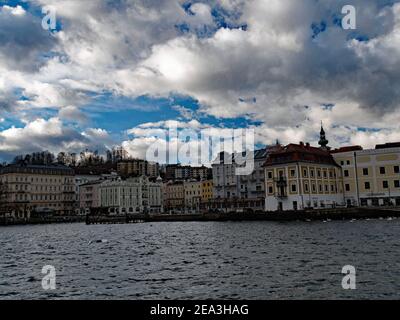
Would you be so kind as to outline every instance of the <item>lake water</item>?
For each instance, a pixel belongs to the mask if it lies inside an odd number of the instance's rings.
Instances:
[[[371,220],[328,222],[206,222],[151,223],[123,225],[101,225],[67,224],[32,226],[0,227],[0,299],[225,299],[400,299],[400,220],[386,220]],[[56,290],[46,291],[42,289],[42,268],[47,264],[56,268]],[[341,284],[343,275],[341,271],[344,265],[353,265],[356,269],[356,290],[343,290]]]

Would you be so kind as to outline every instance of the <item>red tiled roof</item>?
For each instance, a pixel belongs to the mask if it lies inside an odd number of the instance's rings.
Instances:
[[[284,146],[276,147],[274,151],[270,153],[264,165],[264,166],[268,166],[278,164],[282,164],[294,162],[307,162],[323,164],[329,164],[333,165],[338,166],[329,151],[324,150],[320,148],[310,146],[309,144],[304,144],[291,144]]]

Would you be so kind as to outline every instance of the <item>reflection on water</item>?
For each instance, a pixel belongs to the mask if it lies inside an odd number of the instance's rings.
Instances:
[[[359,298],[398,299],[400,290],[400,220],[364,220],[360,221],[279,223],[271,222],[199,222],[157,223],[122,225],[99,225],[87,226],[83,224],[7,227],[0,227],[0,299],[43,299],[47,298],[58,299],[70,298],[77,299],[287,299],[312,299]],[[342,277],[341,270],[344,265],[354,265],[357,270],[357,290],[344,291],[341,286]],[[53,265],[57,272],[57,290],[44,292],[41,285],[42,276],[41,271],[44,265]]]

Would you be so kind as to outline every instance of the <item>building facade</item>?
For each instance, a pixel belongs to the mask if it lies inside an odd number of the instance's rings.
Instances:
[[[275,147],[269,147],[245,154],[236,154],[220,153],[218,159],[212,164],[212,171],[214,191],[213,192],[214,198],[223,198],[221,199],[238,198],[251,199],[264,198],[265,194],[265,189],[264,171],[263,166],[267,158],[268,153]],[[253,162],[253,169],[249,175],[238,175],[236,169],[246,166],[247,162],[243,163],[243,159],[248,159]]]
[[[103,180],[95,180],[97,181],[92,181],[84,183],[79,186],[79,213],[84,214],[85,214],[89,213],[91,208],[99,208],[100,206],[99,186],[105,181]]]
[[[203,202],[207,202],[213,199],[213,181],[211,180],[206,180],[201,182],[201,201]]]
[[[185,181],[184,184],[184,191],[185,211],[188,212],[194,212],[199,211],[202,198],[202,182],[200,181]]]
[[[331,151],[331,152],[337,163],[341,165],[343,173],[344,197],[347,205],[356,206],[371,206],[394,205],[400,206],[400,143],[388,143],[390,144],[377,145],[375,149],[364,150],[359,146],[345,147]]]
[[[0,169],[0,210],[18,218],[29,218],[33,215],[42,215],[47,214],[64,215],[73,214],[75,209],[75,195],[74,172],[72,169],[62,165],[10,165]]]
[[[157,182],[150,182],[148,177],[143,176],[141,177],[131,178],[124,181],[120,180],[114,181],[106,181],[100,184],[99,187],[100,207],[104,208],[108,208],[110,213],[114,214],[141,213],[160,213],[163,211],[162,188],[162,182],[158,180]]]
[[[264,166],[265,178],[265,211],[300,210],[311,208],[324,208],[340,206],[344,206],[343,185],[342,172],[341,167],[337,164],[327,149],[313,147],[308,144],[300,143],[299,145],[295,144],[291,144],[277,148],[272,152],[268,156]]]
[[[75,209],[77,213],[80,213],[80,208],[81,204],[80,200],[81,194],[80,186],[90,182],[96,181],[101,179],[103,177],[100,175],[95,175],[75,174],[74,180],[75,186]]]
[[[133,177],[146,176],[152,178],[157,178],[159,175],[159,163],[150,162],[140,159],[126,159],[128,160],[123,160],[117,163],[117,173],[122,177]]]
[[[183,181],[178,181],[174,182],[169,182],[164,185],[164,194],[165,196],[164,201],[165,211],[169,213],[176,212],[180,213],[184,212],[185,204],[185,190]]]
[[[165,181],[186,180],[190,180],[192,179],[200,181],[205,180],[211,175],[210,169],[204,166],[198,167],[187,166],[183,166],[178,164],[171,165],[167,165],[165,168]]]

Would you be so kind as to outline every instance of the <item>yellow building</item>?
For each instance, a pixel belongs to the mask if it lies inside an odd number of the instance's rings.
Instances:
[[[201,190],[201,201],[203,202],[207,202],[213,198],[213,181],[211,180],[204,180],[206,181],[202,181]]]
[[[300,210],[308,208],[319,208],[334,207],[338,205],[344,205],[341,170],[340,166],[336,163],[328,151],[320,148],[311,147],[309,144],[290,144],[286,146],[276,147],[274,151],[269,154],[264,166],[265,172],[265,188],[266,192],[265,207],[266,211],[285,210]]]
[[[188,212],[194,211],[195,212],[199,210],[200,205],[202,197],[202,182],[200,181],[185,181],[184,183],[185,211]]]
[[[375,149],[364,150],[358,146],[346,147],[334,150],[331,152],[337,163],[342,166],[343,175],[344,195],[347,205],[362,206],[400,205],[400,143],[389,143],[382,145],[377,145]]]

